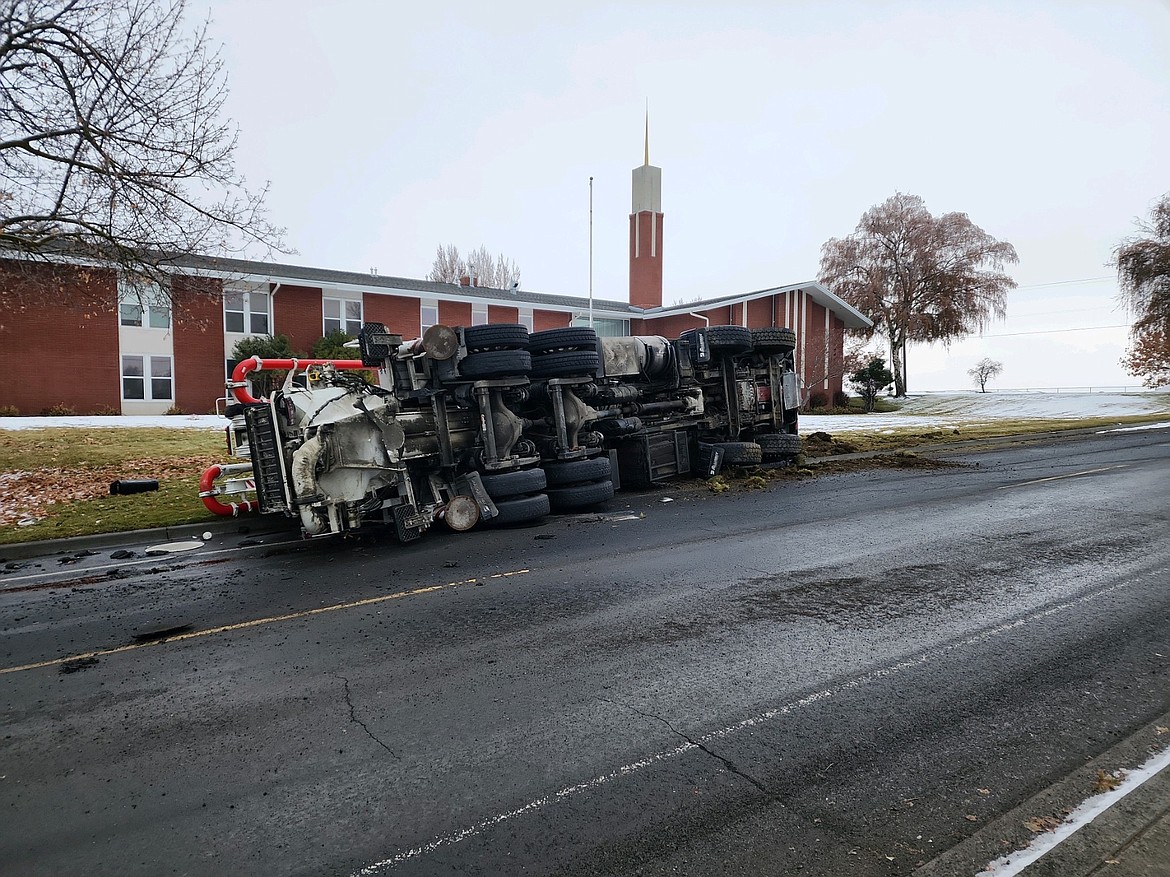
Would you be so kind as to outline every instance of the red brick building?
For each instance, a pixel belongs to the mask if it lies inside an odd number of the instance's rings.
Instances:
[[[226,259],[188,259],[172,282],[171,296],[140,296],[120,286],[116,273],[109,270],[0,260],[0,302],[15,303],[0,310],[0,342],[7,377],[0,389],[0,408],[15,407],[21,414],[37,414],[59,403],[81,413],[157,414],[175,407],[187,413],[211,413],[223,393],[235,343],[251,335],[285,334],[297,353],[307,355],[320,337],[338,328],[354,335],[363,321],[377,321],[409,339],[434,324],[522,323],[533,331],[591,322],[601,335],[644,334],[673,338],[686,329],[705,325],[786,326],[797,330],[796,368],[807,393],[817,390],[830,394],[841,389],[840,363],[845,329],[868,327],[869,320],[817,282],[809,281],[680,305],[663,306],[661,170],[648,164],[648,148],[644,164],[633,171],[633,200],[630,218],[630,300],[586,299],[580,297],[449,284],[299,266]],[[53,275],[52,296],[36,294],[47,273]],[[27,354],[47,344],[53,348],[52,360]]]

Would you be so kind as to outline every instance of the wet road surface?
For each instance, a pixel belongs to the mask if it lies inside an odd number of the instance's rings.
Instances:
[[[0,872],[7,874],[908,874],[1170,709],[1170,432],[1157,430],[1020,442],[946,457],[956,468],[873,471],[714,496],[693,484],[616,499],[603,514],[551,519],[539,527],[430,536],[407,547],[380,538],[347,545],[236,539],[167,557],[40,559],[0,575]]]

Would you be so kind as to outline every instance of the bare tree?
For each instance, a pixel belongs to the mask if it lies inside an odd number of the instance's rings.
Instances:
[[[1149,220],[1137,222],[1140,233],[1125,240],[1114,250],[1114,262],[1118,271],[1121,301],[1135,318],[1131,331],[1131,345],[1122,363],[1130,373],[1145,378],[1146,385],[1152,387],[1170,385],[1170,193],[1166,193],[1154,206]]]
[[[461,256],[457,247],[448,244],[439,246],[430,272],[426,279],[436,282],[458,283],[467,278],[476,285],[500,289],[509,289],[520,281],[520,269],[516,264],[502,255],[494,256],[482,245],[465,258]]]
[[[933,217],[919,196],[898,193],[865,213],[853,234],[843,239],[831,239],[823,245],[820,280],[875,322],[874,330],[889,340],[896,395],[906,394],[905,351],[907,342],[948,342],[986,328],[992,320],[1006,317],[1006,293],[1017,285],[1002,269],[1018,261],[1017,253],[1010,243],[998,241],[970,221],[966,214],[954,213]]]
[[[985,357],[968,370],[968,374],[980,388],[981,392],[986,393],[986,383],[1003,372],[1003,363]]]
[[[209,45],[206,26],[185,27],[186,0],[0,0],[0,248],[20,258],[44,261],[61,257],[112,265],[128,277],[166,285],[173,264],[187,255],[239,255],[257,243],[269,251],[280,248],[281,231],[268,223],[262,203],[267,190],[250,191],[234,166],[237,127],[221,115],[227,90],[219,49]]]

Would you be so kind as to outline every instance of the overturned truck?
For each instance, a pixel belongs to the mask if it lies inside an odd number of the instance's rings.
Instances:
[[[685,473],[713,477],[724,464],[785,463],[798,454],[797,413],[799,397],[793,366],[794,334],[791,329],[712,326],[689,330],[673,341],[659,336],[599,337],[590,328],[570,327],[531,333],[522,325],[432,326],[419,339],[405,340],[378,323],[366,323],[358,337],[360,360],[246,360],[238,364],[228,385],[228,448],[235,461],[206,469],[199,493],[208,509],[223,516],[251,510],[297,518],[306,537],[342,534],[373,524],[393,524],[400,541],[414,540],[440,519],[457,532],[484,523],[517,523],[599,505],[614,496],[615,484],[640,489]],[[279,387],[260,399],[251,394],[248,376],[261,371],[286,373]]]

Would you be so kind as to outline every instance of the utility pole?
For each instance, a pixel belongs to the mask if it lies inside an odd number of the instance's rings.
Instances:
[[[589,327],[593,328],[594,324],[593,311],[593,177],[589,176],[589,277],[588,286],[589,308]]]

